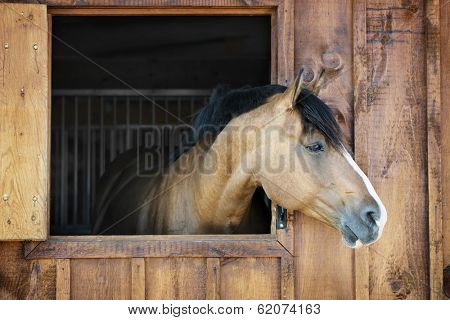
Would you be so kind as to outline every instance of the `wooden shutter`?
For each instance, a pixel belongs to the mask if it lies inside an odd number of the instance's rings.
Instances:
[[[49,104],[48,31],[47,10],[45,5],[1,3],[0,8],[0,174],[0,240],[23,240],[30,239],[39,240],[44,239],[48,236],[49,180]]]

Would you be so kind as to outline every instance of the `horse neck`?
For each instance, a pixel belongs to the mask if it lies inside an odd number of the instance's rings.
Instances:
[[[251,164],[251,153],[248,149],[242,142],[237,131],[231,129],[227,126],[217,137],[212,145],[204,152],[200,158],[200,165],[196,167],[193,177],[195,202],[199,221],[204,221],[208,227],[210,232],[230,233],[234,231],[240,224],[248,212],[253,194],[257,186],[254,181],[251,171],[246,169],[244,163]],[[203,168],[211,168],[207,171]]]

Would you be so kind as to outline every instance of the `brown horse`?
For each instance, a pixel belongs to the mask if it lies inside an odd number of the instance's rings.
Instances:
[[[344,144],[341,132],[329,107],[313,94],[302,87],[302,79],[300,75],[287,89],[282,86],[271,86],[216,92],[194,122],[194,127],[198,129],[205,124],[217,125],[205,130],[200,130],[192,146],[158,172],[149,176],[143,176],[135,169],[139,160],[132,151],[118,158],[102,178],[100,191],[96,200],[94,234],[186,234],[249,233],[262,232],[261,227],[265,218],[261,213],[265,203],[255,200],[255,191],[262,188],[271,201],[285,208],[298,211],[324,222],[340,231],[346,244],[352,247],[362,244],[369,244],[379,239],[387,219],[386,209],[366,176],[351,157]]]

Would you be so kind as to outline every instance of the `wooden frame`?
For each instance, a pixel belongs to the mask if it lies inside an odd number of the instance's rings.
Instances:
[[[281,230],[276,230],[273,221],[270,235],[233,235],[169,236],[90,236],[50,237],[48,241],[38,242],[28,242],[24,244],[24,254],[27,259],[43,259],[48,258],[67,259],[74,258],[145,257],[165,257],[176,256],[195,257],[199,256],[218,257],[285,257],[292,256],[294,247],[293,228],[293,215],[289,213],[288,228]],[[142,1],[142,7],[128,7],[121,2],[116,2],[88,1],[87,5],[70,7],[66,1],[47,1],[50,26],[51,16],[84,15],[106,15],[110,16],[135,15],[270,15],[272,27],[272,51],[271,55],[272,67],[272,82],[287,84],[293,77],[293,31],[293,2],[282,0],[265,0],[256,2],[246,6],[239,1],[211,1],[212,6],[203,6],[193,1],[175,1],[166,6],[158,1]]]

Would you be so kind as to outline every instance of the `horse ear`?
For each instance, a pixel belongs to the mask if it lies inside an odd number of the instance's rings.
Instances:
[[[302,89],[303,79],[303,69],[301,69],[299,73],[295,79],[288,88],[285,93],[285,96],[287,100],[288,106],[288,108],[292,108],[296,105],[298,97],[299,97]]]

